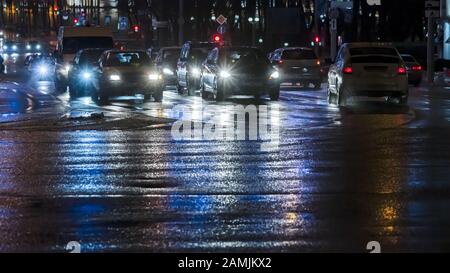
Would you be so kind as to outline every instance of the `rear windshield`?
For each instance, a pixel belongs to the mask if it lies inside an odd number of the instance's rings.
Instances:
[[[367,47],[363,48],[354,48],[350,49],[350,53],[352,56],[363,55],[389,55],[396,56],[398,55],[396,50],[393,48],[373,47]]]
[[[140,66],[149,65],[151,62],[150,58],[147,54],[140,52],[121,52],[119,53],[110,53],[107,60],[105,65],[108,66]]]
[[[313,50],[285,50],[282,55],[282,59],[287,60],[310,60],[317,59],[317,57]]]
[[[110,49],[114,47],[113,40],[111,37],[67,37],[69,38],[64,38],[63,43],[63,53],[66,54],[74,54],[80,50],[82,50],[88,48],[106,48]]]
[[[402,59],[406,62],[415,62],[417,61],[413,58],[415,57],[409,56],[402,56]]]
[[[351,62],[354,63],[388,63],[390,64],[399,63],[400,59],[397,57],[392,57],[380,55],[371,55],[373,56],[369,56],[353,57],[351,58]]]

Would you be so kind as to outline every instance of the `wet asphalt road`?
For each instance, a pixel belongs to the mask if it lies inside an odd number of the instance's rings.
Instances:
[[[426,87],[411,88],[410,108],[375,102],[363,102],[341,109],[327,104],[325,86],[319,91],[308,89],[283,91],[279,102],[262,101],[261,104],[278,105],[280,110],[276,115],[280,126],[280,142],[278,151],[262,152],[259,141],[175,141],[168,126],[152,126],[174,117],[171,109],[176,105],[190,105],[197,109],[212,102],[203,101],[200,97],[186,97],[167,90],[163,103],[117,100],[107,105],[96,105],[88,97],[69,102],[68,94],[54,94],[51,84],[33,82],[17,63],[18,71],[3,77],[42,91],[33,99],[45,104],[34,109],[25,106],[14,112],[1,107],[0,141],[0,252],[64,252],[68,241],[79,241],[83,252],[250,252],[367,252],[366,245],[368,241],[380,241],[383,252],[427,252],[450,251],[450,124],[450,90]],[[217,106],[225,111],[229,105],[258,103],[248,99],[233,99]],[[93,113],[104,113],[104,119],[76,119]]]

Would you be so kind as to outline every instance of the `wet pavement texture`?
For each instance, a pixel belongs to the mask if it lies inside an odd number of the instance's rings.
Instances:
[[[327,104],[325,85],[318,91],[310,89],[284,90],[279,102],[232,99],[219,104],[196,97],[181,96],[172,90],[165,91],[164,103],[120,99],[101,106],[84,97],[70,102],[68,94],[55,94],[51,84],[30,82],[19,61],[3,79],[44,92],[45,96],[34,96],[34,106],[25,111],[0,110],[0,252],[64,252],[67,242],[79,241],[83,252],[301,252],[367,252],[366,245],[369,241],[379,241],[383,252],[427,252],[450,251],[450,125],[450,90],[445,88],[411,87],[410,105],[403,107],[379,102],[363,102],[341,109]],[[261,151],[261,141],[178,141],[173,139],[168,122],[175,118],[172,109],[175,105],[187,105],[199,110],[206,105],[215,105],[226,112],[230,105],[255,103],[280,107],[276,117],[280,127],[279,150]]]

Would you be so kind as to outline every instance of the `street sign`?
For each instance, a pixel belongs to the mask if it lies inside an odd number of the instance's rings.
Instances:
[[[111,24],[111,16],[105,16],[104,19],[104,24],[108,26],[109,25]]]
[[[216,22],[220,24],[221,25],[225,24],[227,22],[227,18],[225,16],[221,15],[220,16],[216,18]]]
[[[217,29],[217,31],[218,33],[223,35],[226,31],[226,27],[223,23],[223,25],[220,25]]]
[[[118,30],[124,31],[128,30],[128,18],[126,17],[119,17],[118,24]]]

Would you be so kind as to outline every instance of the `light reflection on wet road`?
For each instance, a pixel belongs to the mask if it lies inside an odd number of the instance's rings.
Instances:
[[[345,109],[339,109],[326,103],[326,91],[302,90],[283,92],[279,103],[281,135],[279,152],[261,152],[259,142],[174,141],[168,129],[127,128],[128,121],[122,124],[125,130],[69,130],[63,129],[49,130],[54,124],[33,120],[34,127],[15,127],[10,124],[0,130],[0,251],[63,251],[68,241],[80,241],[83,251],[146,251],[155,252],[188,251],[220,251],[235,252],[248,251],[281,252],[351,251],[364,252],[368,241],[380,241],[384,252],[399,251],[450,251],[450,234],[449,139],[450,95],[446,89],[411,88],[411,108],[367,102]],[[86,97],[70,102],[67,94],[57,95],[57,102],[25,116],[43,118],[71,114],[103,112],[107,118],[128,117],[132,120],[137,117],[171,117],[171,109],[176,104],[193,105],[197,110],[206,103],[199,97],[184,97],[167,90],[163,104],[134,102],[119,100],[100,107]],[[255,103],[247,99],[234,99],[219,105],[224,110],[227,105]],[[275,104],[266,100],[263,104]]]

